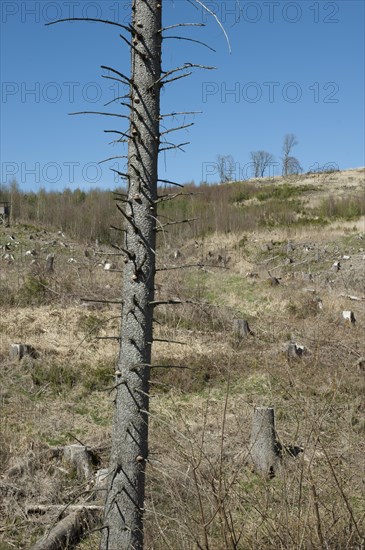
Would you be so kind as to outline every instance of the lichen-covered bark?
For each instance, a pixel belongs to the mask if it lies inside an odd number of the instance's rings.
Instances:
[[[131,114],[128,159],[129,188],[128,201],[125,206],[125,248],[127,252],[123,279],[121,339],[121,345],[115,380],[117,386],[112,437],[112,449],[109,472],[109,485],[102,533],[101,550],[139,550],[143,548],[143,516],[145,485],[145,466],[148,454],[148,432],[149,384],[151,353],[153,311],[149,304],[153,299],[154,290],[156,225],[157,167],[159,142],[160,88],[158,81],[161,75],[161,0],[133,0],[132,11],[132,63],[130,97]]]

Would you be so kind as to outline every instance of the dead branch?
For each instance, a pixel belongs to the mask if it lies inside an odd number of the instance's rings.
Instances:
[[[156,268],[156,272],[163,271],[167,271],[179,269],[197,267],[201,268],[204,267],[203,264],[197,263],[199,264],[189,264],[178,266],[172,266],[160,268]],[[209,266],[212,267],[214,266]]]
[[[128,85],[129,85],[132,83],[130,78],[125,75],[122,73],[108,66],[101,65],[103,66],[99,67],[104,70],[108,70],[117,75],[121,78],[125,80]]]
[[[202,111],[185,111],[183,112],[174,112],[166,114],[162,114],[160,115],[160,119],[162,119],[168,117],[172,117],[184,115],[189,115],[202,114]]]
[[[187,193],[182,192],[178,193],[162,195],[157,199],[154,202],[157,204],[165,201],[172,200],[180,196],[193,196],[197,194],[202,194],[201,192],[195,193],[189,192]]]
[[[184,63],[184,65],[175,68],[165,72],[164,73],[155,83],[163,82],[165,78],[176,72],[182,71],[187,69],[196,68],[200,68],[206,70],[216,70],[216,67],[212,66],[208,66],[199,64],[189,63]]]
[[[154,341],[149,343],[152,345],[153,342],[161,342],[169,343],[174,344],[183,345],[187,345],[187,343],[186,342],[170,340],[168,339],[155,338],[152,340]]]
[[[190,144],[190,142],[185,142],[180,144],[174,145],[176,144],[171,144],[167,147],[163,147],[159,149],[160,152],[169,150],[174,149],[178,149],[182,151],[183,152],[185,152],[184,149],[181,148],[184,146]],[[165,143],[170,143],[168,142],[167,142]]]
[[[46,535],[32,546],[30,550],[62,550],[67,547],[77,544],[88,530],[97,526],[100,520],[101,514],[100,509],[94,510],[84,507],[75,511],[63,519]]]
[[[161,85],[165,85],[169,83],[171,83],[178,80],[192,75],[192,74],[191,70],[190,72],[174,77],[161,82]]]
[[[163,32],[167,30],[170,30],[174,28],[183,27],[188,27],[192,26],[199,27],[203,27],[207,26],[203,23],[177,23],[179,24],[175,24],[165,27],[164,27],[158,32]]]
[[[168,39],[172,39],[188,41],[201,45],[207,48],[213,52],[216,53],[216,50],[207,44],[203,42],[198,40],[185,37],[175,36],[163,36],[162,39],[164,40]]]
[[[160,136],[162,136],[166,134],[171,133],[171,132],[181,130],[190,127],[194,125],[194,123],[188,123],[190,124],[181,125],[181,126],[166,130],[166,131],[160,133]]]
[[[185,223],[189,223],[193,221],[195,221],[199,218],[191,218],[189,219],[181,220],[173,222],[166,222],[165,224],[161,224],[160,228],[157,228],[156,226],[156,231],[159,231],[163,229],[164,227],[174,225]]]
[[[177,186],[181,188],[184,188],[184,185],[180,184],[179,183],[164,179],[158,179],[158,183],[159,182],[163,183]]]
[[[115,169],[110,168],[110,170],[118,174],[121,178],[128,179],[130,178],[129,174],[122,172],[119,171]]]
[[[83,111],[81,112],[77,112],[69,113],[70,116],[76,115],[91,114],[107,116],[111,116],[128,119],[129,121],[129,116],[115,113],[99,112],[87,111]]]
[[[61,19],[47,23],[46,22],[45,26],[50,26],[59,23],[63,22],[76,21],[97,22],[113,25],[122,28],[127,31],[130,32],[133,30],[129,27],[113,21],[94,18],[76,18],[72,17],[74,18],[69,18]]]
[[[231,47],[228,35],[218,17],[214,12],[205,5],[205,3],[200,0],[194,0],[197,3],[214,18],[221,29],[226,39],[228,46],[230,54],[231,52]],[[193,0],[189,0],[189,3],[194,4]]]
[[[101,299],[85,298],[81,298],[81,301],[84,302],[93,302],[97,303],[116,304],[123,304],[123,301],[119,300],[105,300]]]
[[[33,505],[27,505],[25,510],[27,514],[46,513],[52,511],[58,511],[62,513],[66,511],[74,512],[85,509],[92,511],[103,511],[103,506],[85,504],[71,505],[60,504],[56,505],[48,504],[44,505],[40,504],[35,504]]]
[[[104,160],[98,162],[98,164],[103,164],[101,163],[107,162],[111,160],[117,159],[128,158],[128,156],[124,155],[120,155],[122,156],[116,156],[110,157],[106,159],[102,159]]]
[[[343,294],[339,294],[339,297],[343,297],[349,299],[353,301],[364,301],[365,299],[365,297],[359,297],[352,295]]]

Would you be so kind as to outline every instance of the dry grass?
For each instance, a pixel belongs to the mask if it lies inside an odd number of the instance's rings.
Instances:
[[[314,226],[277,227],[234,233],[213,233],[180,242],[178,259],[168,238],[159,255],[160,266],[200,263],[202,267],[158,272],[158,296],[176,297],[196,303],[158,309],[155,338],[179,343],[154,342],[154,364],[187,368],[157,368],[152,370],[150,452],[147,475],[146,548],[153,550],[281,549],[360,549],[364,547],[365,372],[356,363],[365,356],[364,335],[365,316],[364,301],[349,300],[348,295],[364,297],[365,233],[362,219],[353,222],[337,221],[320,231]],[[93,483],[79,480],[67,465],[46,453],[52,448],[79,440],[95,449],[101,466],[107,466],[110,442],[113,373],[118,347],[117,341],[96,339],[119,332],[118,305],[91,309],[81,306],[78,296],[119,298],[120,273],[105,273],[96,257],[86,258],[80,244],[63,247],[58,236],[50,233],[44,239],[55,243],[42,250],[43,241],[39,243],[38,272],[25,256],[29,234],[19,226],[24,252],[17,250],[12,264],[1,259],[1,283],[13,297],[2,296],[0,359],[3,382],[1,389],[1,503],[0,550],[27,549],[57,517],[26,513],[27,505],[35,503],[76,503],[92,497]],[[251,422],[254,406],[275,406],[278,437],[283,444],[300,446],[305,450],[295,458],[285,455],[277,477],[269,481],[255,475],[248,459]],[[51,296],[27,296],[31,303],[20,306],[18,292],[29,276],[46,276]],[[38,358],[9,361],[8,347],[17,340],[33,345],[39,352]],[[238,343],[232,332],[232,319],[247,318],[254,335]],[[308,347],[309,355],[289,361],[283,349],[290,338]],[[55,273],[50,276],[40,271],[49,248],[56,252]],[[357,321],[353,327],[342,324],[342,311],[352,309]],[[84,550],[97,548],[97,532],[79,545]],[[270,286],[268,271],[281,281],[278,286]],[[22,469],[10,476],[11,468],[20,462]],[[334,261],[341,261],[341,271],[333,271]],[[67,263],[71,256],[77,263]]]

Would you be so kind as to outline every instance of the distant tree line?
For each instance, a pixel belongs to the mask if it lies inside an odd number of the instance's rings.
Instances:
[[[286,134],[283,139],[281,162],[276,163],[275,156],[265,150],[251,151],[250,158],[252,169],[252,178],[263,178],[270,168],[281,164],[281,169],[282,175],[286,177],[290,175],[302,173],[302,168],[298,159],[293,154],[293,149],[298,143],[296,136],[293,134]],[[233,180],[236,165],[232,155],[217,155],[217,168],[220,183],[225,183]]]
[[[110,241],[110,225],[120,225],[120,220],[117,213],[111,192],[99,189],[84,191],[78,188],[74,190],[66,189],[61,192],[41,189],[37,192],[23,192],[15,180],[9,185],[0,187],[0,201],[11,201],[11,222],[23,222],[31,225],[49,227],[63,231],[73,238],[87,242],[98,240],[106,242]]]

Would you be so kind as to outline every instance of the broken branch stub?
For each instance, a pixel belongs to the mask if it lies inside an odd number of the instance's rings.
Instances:
[[[280,463],[280,459],[276,437],[275,424],[275,415],[274,408],[270,407],[255,407],[253,417],[250,444],[250,455],[256,471],[263,476],[274,477]]]

